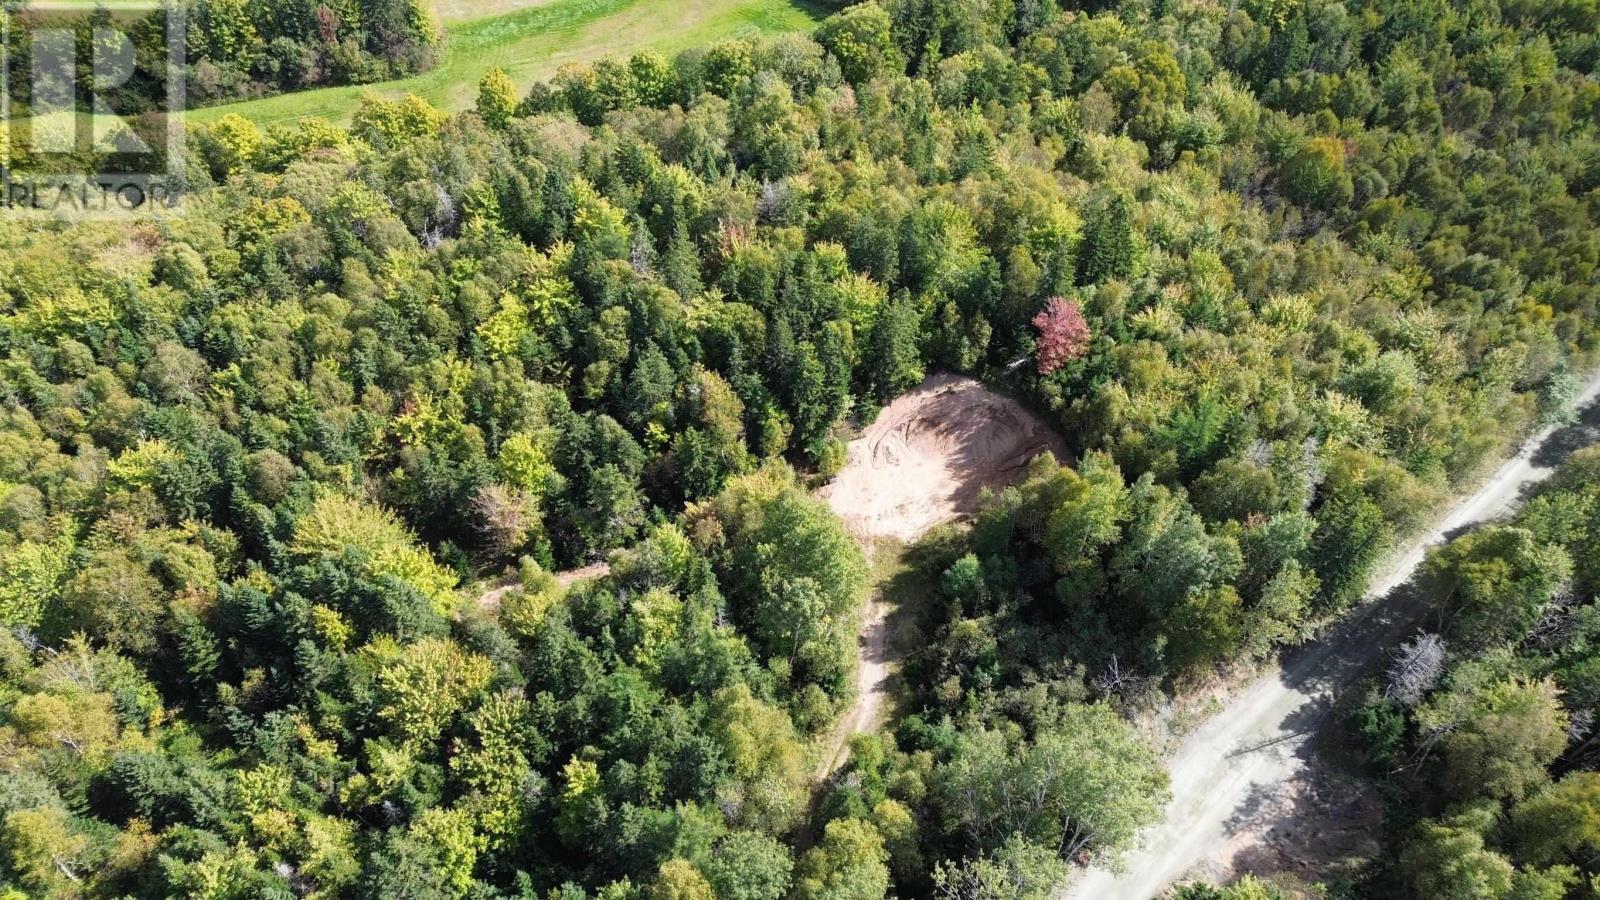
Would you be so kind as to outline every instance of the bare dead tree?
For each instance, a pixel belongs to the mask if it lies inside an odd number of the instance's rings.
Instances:
[[[436,182],[434,186],[435,207],[424,226],[419,237],[425,248],[434,250],[445,238],[458,234],[461,219],[460,206],[443,185]]]
[[[1318,489],[1326,478],[1326,474],[1319,462],[1319,450],[1322,443],[1314,436],[1308,436],[1302,444],[1299,466],[1304,475],[1306,488],[1305,497],[1302,503],[1302,511],[1308,511]]]
[[[1524,636],[1521,643],[1524,648],[1548,653],[1566,644],[1573,636],[1576,629],[1576,621],[1573,615],[1573,609],[1578,597],[1569,587],[1557,593],[1530,631]]]
[[[1116,698],[1119,706],[1126,709],[1137,703],[1138,698],[1144,696],[1156,686],[1158,679],[1152,676],[1140,675],[1133,671],[1124,669],[1115,653],[1095,681],[1095,688],[1102,697]]]
[[[634,229],[630,244],[629,255],[630,266],[637,275],[647,276],[655,272],[656,262],[656,254],[648,230],[641,225]]]
[[[1102,695],[1109,696],[1122,693],[1128,683],[1137,677],[1122,670],[1118,657],[1114,653],[1109,662],[1097,678],[1096,687]]]
[[[1386,698],[1407,706],[1414,706],[1436,684],[1443,673],[1445,665],[1445,645],[1437,634],[1424,633],[1408,643],[1402,644],[1396,652],[1388,669],[1383,693]]]
[[[1581,746],[1593,732],[1595,721],[1595,714],[1593,710],[1583,709],[1572,713],[1569,720],[1568,733],[1569,744]]]
[[[46,657],[41,667],[45,678],[50,682],[64,681],[88,692],[96,692],[101,690],[92,652],[86,644],[70,641],[64,649],[56,649],[40,643],[36,643],[30,647]]]
[[[479,518],[479,526],[491,551],[498,556],[508,556],[528,541],[531,529],[537,525],[537,514],[524,492],[499,483],[490,483],[479,489],[473,500],[474,509]]]
[[[762,181],[757,208],[758,220],[764,222],[775,222],[786,207],[792,202],[793,190],[786,182]]]

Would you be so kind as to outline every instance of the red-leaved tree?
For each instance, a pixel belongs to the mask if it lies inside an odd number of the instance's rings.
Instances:
[[[1048,375],[1086,352],[1090,337],[1088,325],[1077,304],[1060,297],[1053,297],[1048,301],[1046,309],[1033,318],[1032,323],[1039,331],[1036,352],[1038,373]]]

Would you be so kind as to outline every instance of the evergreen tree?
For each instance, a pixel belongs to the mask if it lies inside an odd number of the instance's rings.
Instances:
[[[1079,282],[1083,284],[1096,284],[1107,280],[1128,277],[1134,270],[1137,252],[1127,199],[1121,192],[1112,196],[1090,220],[1086,229],[1080,267]]]

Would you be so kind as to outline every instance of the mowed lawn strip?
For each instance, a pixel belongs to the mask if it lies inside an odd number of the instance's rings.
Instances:
[[[611,54],[626,55],[648,47],[668,54],[687,47],[734,36],[809,30],[821,19],[822,9],[802,0],[555,0],[502,15],[447,26],[447,40],[440,65],[425,74],[376,84],[315,89],[189,111],[188,119],[204,122],[235,112],[264,125],[316,116],[343,123],[350,118],[363,92],[414,93],[449,112],[468,108],[475,102],[478,80],[495,65],[506,70],[521,91],[566,63],[588,61]]]
[[[435,0],[434,6],[439,18],[447,28],[467,22],[501,17],[524,9],[547,6],[560,0]]]

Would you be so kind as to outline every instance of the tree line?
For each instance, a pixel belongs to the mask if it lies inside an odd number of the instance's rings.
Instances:
[[[125,117],[170,110],[171,78],[181,79],[185,105],[199,106],[324,86],[377,83],[432,69],[443,49],[444,35],[431,4],[423,0],[183,0],[153,8],[87,7],[81,10],[20,6],[7,33],[7,73],[13,117],[24,118],[43,100],[86,111],[107,109]],[[38,97],[34,91],[58,91],[50,84],[35,85],[34,47],[46,29],[65,29],[73,35],[71,63],[75,77],[71,97]],[[131,69],[111,82],[101,77],[113,60],[122,59],[124,41]],[[62,51],[41,48],[41,56]]]

